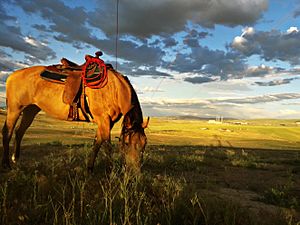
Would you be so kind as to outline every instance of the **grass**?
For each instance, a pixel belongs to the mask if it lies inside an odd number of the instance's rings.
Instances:
[[[25,136],[20,161],[10,172],[0,172],[0,224],[115,224],[182,224],[267,225],[272,224],[285,225],[300,224],[300,162],[299,139],[295,138],[300,131],[293,121],[260,120],[248,121],[248,125],[237,125],[229,124],[213,125],[203,121],[172,120],[165,118],[153,118],[147,131],[149,142],[146,152],[142,175],[136,176],[126,173],[121,163],[121,158],[116,145],[114,145],[113,163],[114,169],[108,173],[104,165],[105,156],[100,153],[95,166],[95,172],[91,175],[86,172],[87,156],[91,149],[96,126],[92,124],[63,122],[52,119],[40,114]],[[117,143],[114,137],[119,135],[120,126],[118,123],[112,133],[113,143]],[[0,123],[5,119],[0,114]]]

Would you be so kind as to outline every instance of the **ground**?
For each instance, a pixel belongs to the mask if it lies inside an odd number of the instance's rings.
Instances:
[[[105,167],[105,157],[100,154],[97,160],[94,174],[86,173],[86,159],[91,149],[96,127],[94,124],[57,121],[43,114],[39,114],[25,136],[20,161],[11,171],[0,171],[0,224],[207,224],[300,224],[300,129],[294,120],[253,120],[247,121],[225,120],[223,124],[211,124],[204,120],[188,120],[172,118],[151,118],[147,132],[148,141],[142,173],[137,177],[124,172],[118,151],[117,138],[120,131],[120,124],[116,125],[112,133],[114,148],[114,169],[108,173]],[[0,121],[2,125],[6,115],[0,114]]]

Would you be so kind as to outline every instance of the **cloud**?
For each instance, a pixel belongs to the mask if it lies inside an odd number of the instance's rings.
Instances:
[[[146,99],[142,99],[143,104],[149,104],[159,106],[157,105],[174,106],[206,106],[212,108],[213,108],[217,105],[237,105],[252,104],[265,103],[283,101],[283,100],[298,99],[300,98],[300,94],[296,93],[281,93],[277,94],[263,95],[251,97],[231,98],[221,98],[199,99]]]
[[[232,80],[223,81],[219,81],[212,83],[207,83],[202,86],[207,89],[208,89],[210,93],[217,93],[222,95],[222,96],[230,94],[239,95],[241,92],[250,91],[252,90],[246,80],[236,79],[230,79]]]
[[[4,8],[3,3],[5,2],[0,2],[0,19],[2,22],[7,21],[15,21],[16,19],[16,17],[12,16],[7,14]]]
[[[6,75],[11,71],[28,66],[29,65],[25,63],[20,61],[12,60],[11,58],[12,56],[4,51],[0,49],[0,72],[1,76],[0,80],[4,80],[1,78],[5,77],[4,81],[5,79],[6,81]]]
[[[141,93],[159,93],[164,92],[164,90],[157,88],[147,86],[145,87],[141,90]]]
[[[287,84],[291,83],[291,81],[298,79],[300,78],[297,77],[293,77],[295,78],[288,78],[276,80],[274,80],[266,82],[256,82],[254,83],[260,86],[275,86]]]
[[[23,68],[27,66],[29,65],[23,62],[17,61],[13,61],[9,59],[5,58],[0,58],[0,71],[12,71],[18,69]]]
[[[171,69],[175,71],[183,73],[186,72],[191,72],[201,74],[201,76],[205,76],[209,77],[214,76],[220,76],[221,80],[225,80],[230,78],[239,77],[243,76],[243,73],[247,67],[245,63],[245,59],[241,54],[229,51],[230,52],[226,52],[221,50],[212,50],[207,47],[202,46],[198,45],[200,46],[191,47],[191,53],[178,53],[175,59],[169,67]]]
[[[52,30],[54,37],[57,41],[63,42],[71,44],[78,49],[82,49],[82,46],[86,45],[90,45],[102,50],[108,55],[115,55],[115,39],[103,37],[103,35],[96,36],[100,31],[91,26],[87,26],[88,18],[91,17],[91,12],[87,13],[86,9],[79,7],[72,8],[58,0],[48,0],[42,1],[34,0],[32,1],[18,1],[18,5],[27,13],[38,13],[44,19],[50,23],[49,27],[34,25],[34,28],[45,31]],[[150,73],[150,75],[154,75],[161,76],[162,74],[158,72],[155,73],[155,67],[160,66],[161,60],[165,53],[161,48],[144,44],[137,43],[127,39],[120,39],[118,45],[118,57],[131,63],[132,68],[139,72],[142,72],[136,68],[141,66],[152,67],[148,71],[144,71],[144,73]],[[126,70],[126,65],[122,65],[119,67],[122,71],[122,67]],[[96,25],[103,25],[99,20]]]
[[[51,31],[51,29],[45,25],[43,24],[36,24],[32,25],[32,27],[41,32],[45,32],[50,33]]]
[[[120,58],[118,69],[124,72],[134,75],[170,76],[170,74],[158,71],[159,66],[178,72],[193,72],[197,77],[185,78],[187,82],[200,83],[214,81],[213,75],[225,80],[236,77],[242,77],[247,66],[243,55],[232,51],[212,50],[199,44],[199,40],[211,35],[207,32],[192,28],[187,28],[187,21],[203,26],[212,27],[216,24],[221,24],[229,26],[235,26],[241,24],[251,24],[261,17],[262,12],[267,9],[267,0],[257,0],[253,1],[235,0],[230,1],[220,0],[208,0],[183,2],[178,0],[172,1],[166,0],[155,2],[149,0],[129,2],[125,1],[120,2],[120,10],[119,25],[121,37],[118,44],[118,58]],[[115,42],[114,38],[115,30],[115,2],[98,0],[97,8],[90,11],[82,7],[72,7],[59,0],[51,0],[40,1],[36,0],[28,1],[15,0],[24,11],[29,14],[38,14],[50,24],[33,24],[35,29],[45,32],[51,30],[54,38],[58,41],[68,43],[78,49],[83,49],[87,45],[100,49],[110,56],[115,56]],[[175,50],[179,51],[179,43],[170,34],[185,29],[187,34],[183,37],[182,42],[189,51],[181,51],[175,55]],[[171,52],[175,60],[171,63],[166,55]],[[151,43],[148,38],[156,35],[156,41]],[[252,33],[250,27],[246,34]],[[71,27],[70,24],[77,24]]]
[[[159,68],[169,69],[179,73],[192,72],[194,76],[184,79],[188,82],[198,83],[235,78],[240,78],[246,76],[258,76],[260,71],[250,71],[246,62],[246,57],[255,54],[261,53],[261,46],[254,40],[258,33],[251,27],[246,27],[241,35],[234,40],[231,46],[234,50],[228,47],[227,51],[210,49],[200,44],[199,40],[211,36],[209,32],[198,30],[199,26],[212,27],[216,24],[231,26],[253,24],[259,19],[268,6],[268,0],[256,0],[252,1],[236,0],[229,1],[225,0],[203,0],[199,1],[189,0],[184,2],[180,0],[144,1],[130,0],[120,1],[119,29],[121,34],[118,44],[118,54],[119,62],[118,69],[122,72],[134,75],[167,76],[171,77],[170,73],[160,72]],[[42,24],[32,24],[33,28],[52,36],[57,41],[67,43],[80,50],[88,46],[100,49],[107,55],[115,56],[115,40],[116,2],[112,1],[97,0],[96,8],[92,9],[71,6],[60,0],[47,0],[41,1],[37,0],[27,1],[15,0],[18,6],[23,9],[25,13],[38,15],[43,19]],[[37,62],[32,56],[39,60],[46,60],[36,53],[25,57],[28,61]],[[30,37],[30,44],[23,36],[19,35],[32,48],[37,47],[35,37]],[[185,29],[185,33],[180,33],[182,40],[175,39],[174,33]],[[295,28],[291,29],[285,34],[292,36],[299,33]],[[40,43],[39,48],[42,52],[46,51],[47,46]],[[272,72],[260,70],[261,73]],[[188,27],[187,22],[193,25]],[[47,54],[48,59],[52,54]]]
[[[285,32],[281,32],[277,30],[265,31],[255,31],[254,28],[248,28],[244,29],[242,35],[235,37],[231,45],[232,48],[237,50],[246,56],[249,56],[257,54],[263,59],[267,61],[272,61],[279,60],[283,61],[288,62],[292,65],[296,65],[300,64],[300,52],[297,50],[300,49],[300,33],[297,27],[291,27]]]
[[[274,102],[292,99],[298,99],[300,98],[300,94],[296,93],[279,93],[281,94],[276,94],[264,95],[252,97],[241,98],[223,99],[212,100],[212,102],[217,103],[225,103],[244,104],[252,104],[263,103]]]
[[[300,16],[300,7],[298,7],[293,13],[293,17],[296,18]],[[298,0],[298,2],[299,2],[299,1]]]
[[[30,36],[23,35],[21,31],[20,27],[14,26],[10,22],[14,22],[18,19],[14,16],[8,15],[4,7],[4,2],[0,2],[0,18],[1,22],[0,25],[0,46],[10,48],[15,51],[19,51],[24,53],[28,56],[31,56],[31,58],[35,58],[35,61],[51,59],[56,57],[55,52],[42,42],[38,42],[34,37]],[[18,64],[13,62],[11,60],[6,62],[9,64],[3,67],[3,63],[8,59],[1,59],[1,67],[6,69],[13,68]],[[10,3],[10,0],[5,3]]]
[[[200,32],[194,29],[193,29],[189,31],[185,37],[184,36],[183,43],[189,47],[194,48],[196,48],[200,46],[199,44],[199,40],[202,39],[207,38],[205,37],[210,36],[212,35],[207,32],[200,31],[202,32]]]
[[[178,43],[178,41],[172,37],[168,37],[168,38],[163,39],[164,47],[168,48],[176,46]]]
[[[274,67],[266,66],[263,63],[262,65],[256,66],[249,66],[245,71],[245,76],[250,77],[263,77],[270,74],[274,74],[278,72],[279,69]]]
[[[8,25],[4,23],[0,23],[0,46],[7,47],[11,48],[11,49],[19,51],[31,56],[38,60],[46,60],[55,58],[56,56],[55,52],[46,45],[43,43],[38,41],[32,37],[22,35],[20,28]]]
[[[141,98],[141,103],[146,115],[167,116],[192,115],[202,117],[214,117],[217,115],[221,115],[228,118],[292,118],[300,115],[300,113],[290,109],[274,108],[272,112],[266,107],[268,103],[276,104],[279,106],[286,103],[282,102],[283,101],[293,99],[300,99],[300,94],[296,93],[281,93],[277,94],[265,95],[251,97],[214,99],[215,98],[207,99],[173,99],[167,98],[161,99]],[[256,104],[259,106],[253,107],[252,105]]]
[[[135,63],[129,62],[130,63],[125,62],[118,66],[118,70],[122,71],[122,73],[125,73],[129,75],[136,76],[142,76],[161,77],[172,77],[172,75],[166,72],[158,71],[158,69],[154,66],[141,66]]]
[[[147,0],[142,1],[136,0],[125,0],[120,2],[119,7],[119,26],[120,34],[130,34],[139,37],[149,37],[153,35],[168,34],[182,31],[188,21],[206,27],[213,27],[217,24],[221,24],[227,26],[247,25],[254,24],[257,20],[261,18],[262,14],[268,7],[268,0],[262,0],[247,1],[241,0],[200,0],[202,1],[188,0],[184,1],[180,0],[163,0],[159,1]],[[90,15],[89,20],[90,24],[102,30],[110,36],[115,34],[116,22],[116,2],[110,1],[98,0],[96,4],[100,6]]]
[[[194,84],[200,84],[214,81],[218,80],[216,78],[212,78],[204,76],[197,76],[193,77],[187,77],[183,80]]]
[[[1,83],[2,81],[4,83],[11,72],[5,71],[0,71],[0,82],[1,80],[0,85]],[[0,92],[2,91],[4,90],[0,90]]]

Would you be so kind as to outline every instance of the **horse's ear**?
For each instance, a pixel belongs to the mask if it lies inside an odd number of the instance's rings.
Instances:
[[[148,117],[146,122],[145,120],[142,125],[142,126],[144,129],[147,128],[149,123],[150,117]]]

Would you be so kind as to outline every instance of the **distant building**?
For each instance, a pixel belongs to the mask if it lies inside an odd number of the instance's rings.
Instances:
[[[222,122],[214,120],[208,120],[208,123],[211,124],[222,124]]]
[[[216,116],[216,119],[214,120],[208,120],[208,123],[213,124],[222,124],[223,122],[223,116]]]

